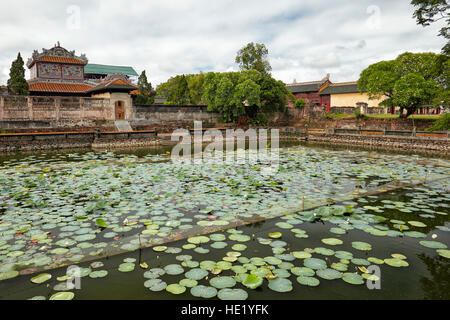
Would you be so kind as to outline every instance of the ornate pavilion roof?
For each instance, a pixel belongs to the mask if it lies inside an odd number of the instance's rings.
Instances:
[[[60,46],[59,41],[53,48],[47,49],[43,48],[41,53],[34,49],[32,56],[33,57],[28,60],[27,65],[28,68],[31,68],[35,63],[39,61],[44,62],[63,63],[68,64],[85,65],[89,62],[85,54],[78,56],[75,55],[75,51],[69,51],[64,48]]]

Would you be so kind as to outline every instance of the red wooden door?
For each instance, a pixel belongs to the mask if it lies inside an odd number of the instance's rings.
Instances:
[[[125,118],[125,111],[124,102],[122,101],[116,101],[115,106],[115,119],[118,120],[124,120]]]

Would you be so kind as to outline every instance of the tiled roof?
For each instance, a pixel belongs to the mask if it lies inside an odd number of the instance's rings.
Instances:
[[[119,90],[132,91],[138,89],[138,87],[129,83],[128,82],[124,80],[119,78],[120,79],[114,79],[107,81],[104,82],[95,87],[90,89],[89,92],[103,91],[112,90]]]
[[[116,74],[120,74],[130,76],[138,76],[137,72],[131,67],[125,66],[113,66],[109,65],[93,64],[87,64],[84,69],[86,75],[87,74],[98,74],[103,75]]]
[[[44,56],[36,59],[34,62],[36,61],[45,62],[53,62],[60,63],[73,64],[84,65],[87,63],[86,62],[76,58],[68,57],[64,57],[48,56]]]
[[[357,82],[347,82],[343,83],[338,83],[332,84],[325,89],[319,94],[323,95],[335,94],[352,93],[359,93],[360,91],[358,88]]]
[[[93,87],[86,84],[61,83],[39,82],[35,83],[29,83],[29,90],[33,92],[45,92],[66,93],[85,93]]]
[[[287,89],[291,91],[293,93],[315,92],[319,91],[320,87],[324,84],[322,81],[316,81],[314,82],[310,82],[300,83],[289,85],[288,84]]]

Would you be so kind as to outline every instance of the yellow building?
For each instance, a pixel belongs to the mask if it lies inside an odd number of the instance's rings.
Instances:
[[[335,83],[331,84],[322,90],[319,94],[323,97],[329,96],[329,104],[327,104],[327,111],[330,111],[331,108],[361,108],[361,112],[364,113],[370,112],[371,113],[386,113],[388,109],[378,105],[385,99],[370,100],[367,93],[361,93],[358,89],[357,82],[345,82],[343,83]]]

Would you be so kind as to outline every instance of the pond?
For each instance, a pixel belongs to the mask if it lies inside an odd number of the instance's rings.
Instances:
[[[277,171],[267,174],[264,162],[223,162],[207,155],[202,163],[173,163],[170,159],[170,147],[135,151],[79,151],[7,155],[0,159],[0,299],[359,299],[449,299],[449,266],[450,160],[417,155],[347,150],[289,144],[279,150]]]

